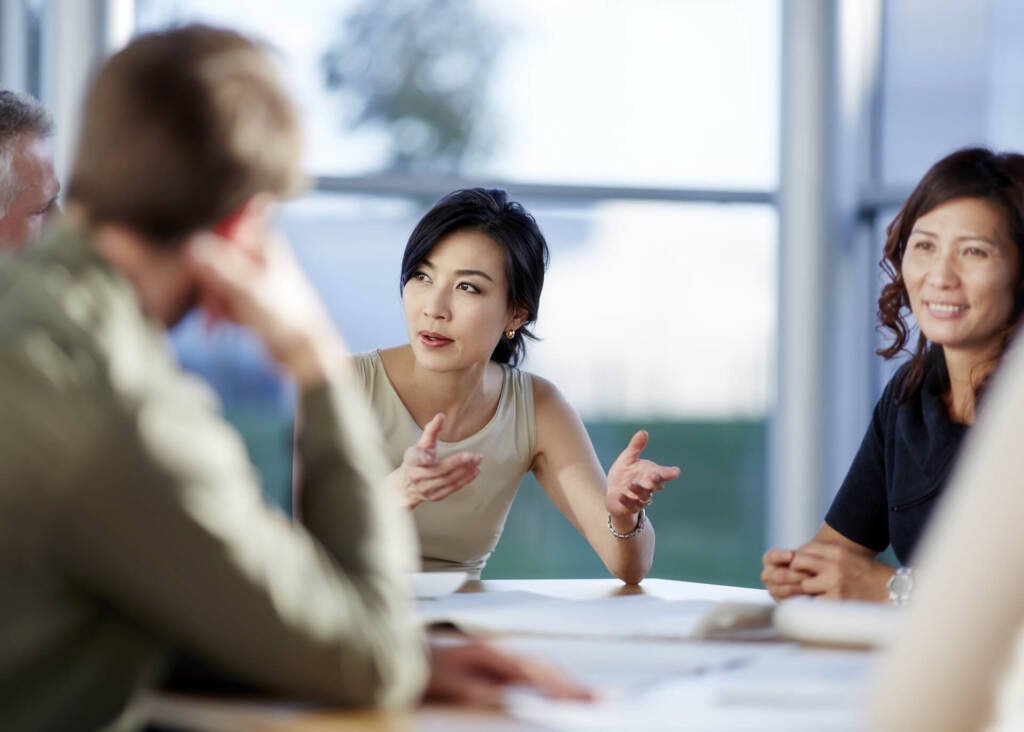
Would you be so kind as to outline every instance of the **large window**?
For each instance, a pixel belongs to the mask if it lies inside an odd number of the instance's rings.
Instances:
[[[517,2],[414,0],[293,3],[286,14],[278,2],[137,1],[139,31],[188,20],[224,23],[263,36],[277,47],[286,78],[305,115],[310,147],[307,166],[321,181],[319,189],[285,207],[280,222],[355,351],[403,342],[398,273],[403,244],[416,220],[448,185],[502,182],[534,213],[547,236],[552,254],[539,320],[526,368],[553,380],[580,411],[606,468],[640,425],[651,430],[650,457],[683,467],[683,476],[658,497],[652,516],[658,530],[657,575],[754,585],[764,544],[765,426],[773,400],[777,216],[771,201],[777,179],[779,12],[777,3],[757,1]],[[208,334],[193,320],[175,336],[184,361],[214,379],[265,476],[267,493],[288,507],[287,466],[291,395],[275,379],[255,344],[234,332]],[[592,552],[528,477],[485,576],[602,576],[605,572]]]
[[[1024,149],[1024,60],[1020,39],[1024,33],[1024,5],[1014,0],[946,0],[940,5],[926,0],[891,0],[885,3],[884,58],[881,116],[882,181],[888,185],[911,186],[933,162],[957,148],[981,143],[1000,149]]]

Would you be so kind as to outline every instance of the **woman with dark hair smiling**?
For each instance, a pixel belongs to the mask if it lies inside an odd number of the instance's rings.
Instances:
[[[655,536],[644,509],[664,483],[678,476],[678,467],[664,467],[640,458],[648,434],[638,431],[605,475],[579,417],[550,382],[519,369],[537,315],[548,254],[546,242],[532,216],[500,190],[458,190],[441,199],[416,226],[406,246],[401,269],[402,297],[410,344],[357,356],[356,367],[386,435],[386,449],[395,467],[390,479],[414,514],[425,570],[465,570],[477,576],[496,545],[521,478],[531,470],[551,500],[591,544],[612,574],[628,583],[640,582],[651,566]]]
[[[911,359],[896,372],[881,396],[864,440],[820,530],[810,542],[796,550],[771,549],[764,555],[762,580],[775,599],[804,594],[828,597],[905,603],[912,587],[912,571],[906,567],[947,480],[966,427],[975,421],[976,403],[1019,323],[1024,305],[1021,265],[1024,248],[1024,156],[974,148],[958,151],[939,161],[927,172],[889,226],[882,265],[889,279],[879,298],[879,323],[893,335],[893,342],[878,353],[889,360],[905,349],[911,332],[904,317],[912,315],[920,332]],[[902,566],[898,571],[874,558],[890,545]]]

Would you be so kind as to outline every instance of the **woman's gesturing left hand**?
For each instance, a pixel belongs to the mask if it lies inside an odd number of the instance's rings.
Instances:
[[[650,503],[655,492],[662,490],[665,482],[675,479],[680,473],[680,468],[673,466],[667,467],[639,457],[648,443],[648,433],[641,429],[632,438],[629,444],[618,457],[609,469],[607,483],[606,506],[610,515],[623,517],[635,514]]]

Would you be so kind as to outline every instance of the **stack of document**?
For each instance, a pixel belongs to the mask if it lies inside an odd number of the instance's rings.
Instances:
[[[574,601],[529,592],[510,591],[456,594],[418,603],[418,615],[425,625],[451,625],[469,634],[489,637],[500,647],[552,663],[601,695],[596,703],[553,701],[527,691],[513,691],[507,698],[510,715],[553,730],[596,732],[641,729],[653,732],[732,732],[743,729],[764,732],[853,732],[864,729],[863,709],[876,654],[855,650],[802,646],[784,639],[843,645],[876,645],[890,636],[901,613],[886,606],[802,599],[798,602],[721,602],[710,600],[667,600],[649,595],[619,596]]]
[[[429,626],[450,625],[468,634],[479,635],[500,635],[507,634],[596,638],[634,638],[668,640],[696,638],[746,637],[750,634],[771,633],[772,604],[721,602],[706,600],[671,601],[647,595],[619,596],[585,600],[570,600],[521,591],[454,594],[418,603],[417,610],[420,621]]]

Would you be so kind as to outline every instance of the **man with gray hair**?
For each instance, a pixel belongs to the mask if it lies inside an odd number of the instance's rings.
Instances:
[[[58,210],[57,199],[60,187],[55,175],[48,138],[53,130],[50,116],[40,104],[29,96],[8,90],[0,90],[0,248],[22,248],[25,244],[38,236],[46,220]]]

